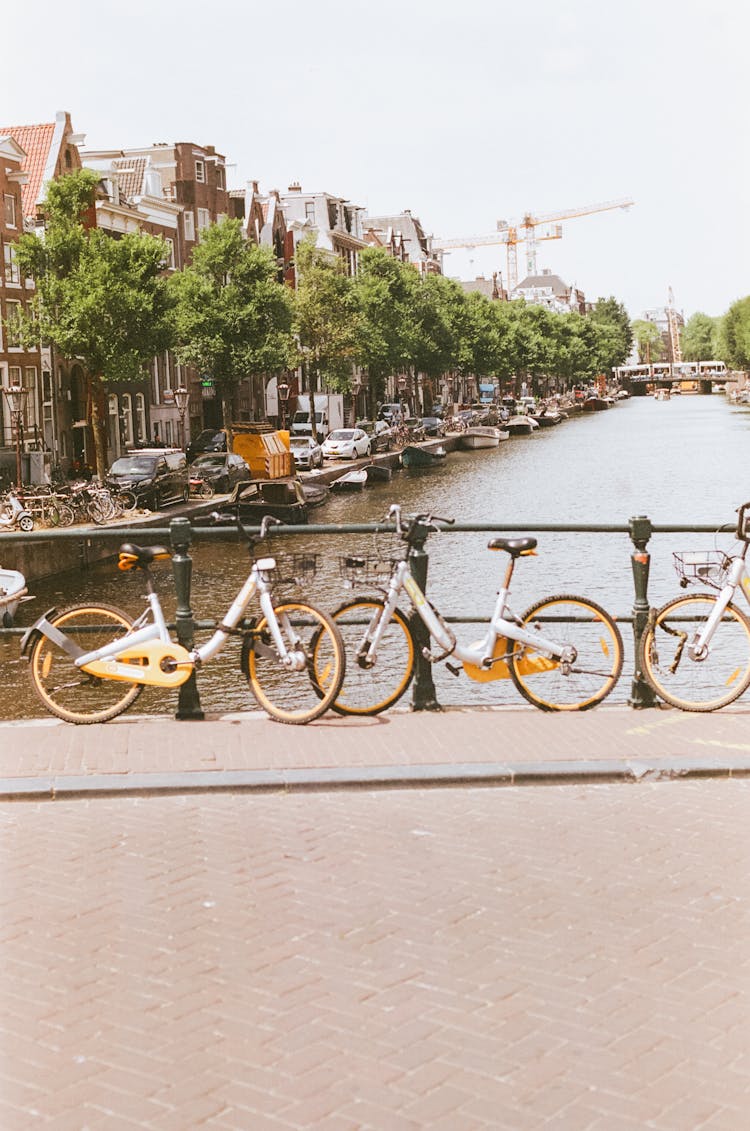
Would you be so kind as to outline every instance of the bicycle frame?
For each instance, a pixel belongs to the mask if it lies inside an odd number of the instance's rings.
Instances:
[[[727,576],[727,581],[720,591],[713,609],[702,628],[696,633],[688,647],[688,654],[694,661],[704,657],[713,637],[714,633],[726,610],[738,590],[742,593],[746,602],[750,607],[750,576],[747,571],[745,559],[747,548],[747,543],[742,552],[732,557]]]
[[[494,655],[498,639],[506,638],[548,653],[556,660],[565,663],[572,663],[575,658],[574,651],[568,646],[558,643],[536,631],[528,632],[517,624],[508,604],[509,589],[505,585],[499,590],[490,623],[482,640],[473,645],[462,645],[437,616],[409,569],[408,560],[397,562],[389,582],[383,613],[371,633],[367,635],[360,650],[360,657],[373,664],[376,658],[379,641],[395,609],[401,590],[406,592],[414,608],[432,636],[443,650],[443,656],[433,657],[427,649],[422,650],[426,658],[434,661],[453,655],[462,662],[489,671],[495,663],[504,661],[505,656],[498,657]]]
[[[33,627],[40,632],[68,653],[76,666],[87,673],[101,678],[173,689],[185,682],[194,668],[217,655],[239,624],[252,598],[257,592],[260,607],[282,663],[294,671],[304,670],[305,656],[287,649],[274,609],[271,585],[265,575],[276,566],[275,558],[264,558],[254,562],[246,580],[226,614],[221,625],[204,645],[189,651],[171,640],[158,595],[150,582],[146,598],[148,606],[125,635],[95,650],[86,652],[70,640],[43,616]]]

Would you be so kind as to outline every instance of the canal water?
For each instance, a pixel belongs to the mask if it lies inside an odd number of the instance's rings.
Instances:
[[[311,516],[316,523],[376,522],[383,519],[391,502],[401,502],[405,512],[431,511],[464,523],[504,523],[523,534],[525,522],[626,524],[631,515],[648,515],[654,523],[731,525],[736,507],[749,498],[750,409],[728,404],[723,396],[682,395],[667,402],[635,397],[604,412],[576,416],[527,438],[513,438],[492,450],[452,453],[436,468],[396,472],[391,482],[371,487],[360,493],[334,496]],[[591,597],[617,616],[629,616],[633,602],[630,538],[625,534],[539,533],[537,556],[521,560],[514,575],[512,604],[519,613],[543,595],[573,592]],[[486,550],[487,533],[442,533],[429,538],[428,594],[442,613],[453,616],[489,615],[506,558]],[[35,598],[20,613],[27,624],[47,608],[84,600],[103,600],[134,613],[140,609],[138,577],[121,574],[110,562],[85,573],[34,584]],[[196,620],[221,617],[247,574],[247,553],[237,542],[195,543],[192,608]],[[273,540],[271,552],[313,550],[320,553],[319,573],[308,594],[318,604],[331,609],[350,595],[339,575],[338,558],[345,553],[368,553],[376,549],[372,535],[320,537],[305,536]],[[238,669],[238,644],[232,641],[223,654],[204,668],[198,677],[202,705],[207,712],[253,710],[254,703]],[[730,535],[654,535],[649,598],[657,605],[678,592],[672,565],[671,551],[732,545]],[[18,638],[0,637],[0,671],[3,679],[0,718],[39,717],[43,712],[29,685],[25,663],[18,659]],[[510,681],[476,684],[437,665],[433,671],[438,699],[443,705],[521,703]],[[610,702],[627,701],[633,672],[631,626],[622,624],[626,660],[623,676]],[[157,714],[173,710],[163,694],[146,689],[133,710]],[[161,598],[171,616],[175,608],[169,567],[158,571]],[[459,638],[472,641],[482,633],[478,625],[456,625]]]

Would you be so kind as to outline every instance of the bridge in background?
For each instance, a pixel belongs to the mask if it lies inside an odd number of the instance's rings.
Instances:
[[[725,386],[732,376],[723,361],[712,360],[695,362],[658,362],[647,364],[615,367],[613,373],[619,384],[636,392],[645,392],[648,385],[659,387],[670,386],[675,383],[692,382],[700,393],[710,393],[713,385]]]

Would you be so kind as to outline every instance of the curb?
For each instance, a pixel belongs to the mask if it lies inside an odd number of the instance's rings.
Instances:
[[[750,757],[738,754],[737,758],[703,759],[675,757],[653,762],[642,760],[591,759],[584,761],[547,761],[513,764],[496,763],[369,767],[168,773],[42,776],[0,779],[0,801],[72,800],[82,798],[180,795],[224,792],[247,793],[300,793],[342,791],[445,788],[474,788],[657,782],[712,778],[733,778],[750,776]]]

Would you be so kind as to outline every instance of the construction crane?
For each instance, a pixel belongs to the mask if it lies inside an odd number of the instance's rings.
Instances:
[[[666,309],[667,320],[671,351],[671,359],[673,363],[682,363],[682,358],[678,320],[674,305],[674,297],[671,285],[668,289],[668,305]]]
[[[471,248],[501,244],[506,244],[507,279],[509,295],[518,284],[517,244],[526,242],[527,275],[533,276],[537,273],[536,250],[538,242],[563,238],[562,226],[559,221],[616,209],[627,209],[635,203],[632,199],[626,198],[538,215],[526,213],[520,222],[497,221],[497,232],[487,235],[473,236],[454,239],[433,239],[432,245],[434,250],[449,250],[453,248]],[[535,230],[545,224],[554,225],[541,232]]]

